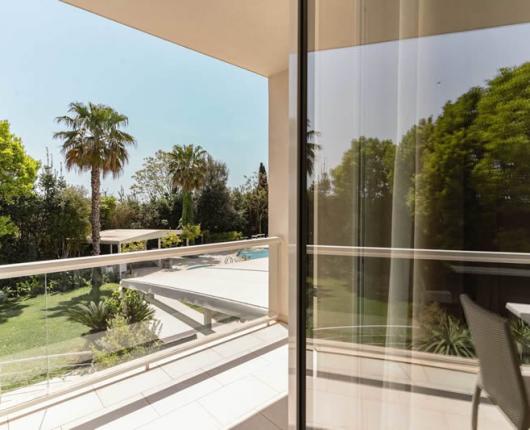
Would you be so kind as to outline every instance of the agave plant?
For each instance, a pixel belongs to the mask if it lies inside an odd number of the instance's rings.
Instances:
[[[69,318],[74,321],[81,323],[89,327],[91,332],[99,332],[107,329],[109,319],[111,319],[113,315],[111,310],[103,300],[97,303],[92,301],[87,304],[79,304],[69,310]]]
[[[414,347],[419,350],[438,354],[459,356],[462,357],[475,357],[470,331],[461,321],[447,313],[437,306],[428,308],[429,319],[425,317],[420,319],[420,329],[418,334],[414,340]]]
[[[132,324],[152,320],[154,316],[154,310],[145,299],[142,294],[133,290],[127,289],[122,293],[115,291],[110,298],[106,299],[105,303],[111,312],[113,317],[119,314],[125,318],[129,324]]]
[[[521,361],[525,364],[529,362],[530,354],[530,326],[525,322],[518,318],[511,320],[510,325],[511,331],[516,342],[519,350]]]

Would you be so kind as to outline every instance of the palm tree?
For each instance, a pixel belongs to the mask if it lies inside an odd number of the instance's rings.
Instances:
[[[135,138],[120,129],[128,125],[128,117],[103,104],[83,103],[76,102],[69,104],[68,115],[56,117],[57,123],[65,125],[68,130],[55,133],[54,138],[63,140],[62,149],[68,170],[76,168],[80,171],[90,171],[91,177],[91,236],[94,256],[100,254],[100,226],[101,177],[111,174],[115,177],[119,176],[124,166],[128,161],[128,154],[127,145],[135,145]]]
[[[207,153],[201,146],[188,145],[180,146],[176,145],[170,153],[170,170],[173,176],[173,184],[174,188],[181,187],[183,194],[183,205],[182,214],[180,222],[181,226],[191,225],[193,221],[192,192],[204,185],[206,179]]]
[[[321,134],[318,131],[311,129],[311,125],[310,120],[307,120],[306,145],[306,167],[308,176],[312,176],[313,173],[316,156],[317,151],[321,149],[321,146],[314,140]]]

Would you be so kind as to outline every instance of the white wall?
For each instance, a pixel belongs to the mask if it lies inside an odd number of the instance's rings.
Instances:
[[[271,303],[272,311],[278,313],[281,320],[287,322],[288,310],[288,261],[287,242],[289,238],[289,126],[288,110],[289,106],[289,81],[288,70],[269,76],[269,170],[268,174],[269,188],[269,235],[281,237],[283,241],[280,250],[277,268],[270,267],[270,276],[275,276],[274,270],[278,270],[276,280],[278,282],[279,292],[275,303]],[[269,259],[271,266],[275,263],[273,259]]]

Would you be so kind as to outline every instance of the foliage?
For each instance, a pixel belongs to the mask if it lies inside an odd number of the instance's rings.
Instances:
[[[316,156],[317,151],[321,149],[321,146],[316,142],[316,138],[321,134],[317,131],[312,129],[310,121],[308,119],[307,123],[306,142],[306,168],[308,176],[312,176],[314,172],[314,167]]]
[[[153,352],[157,350],[161,343],[158,339],[161,327],[159,322],[146,321],[131,325],[123,315],[116,315],[109,323],[109,327],[103,338],[96,340],[92,348],[95,362],[98,367],[109,367]]]
[[[193,224],[190,224],[182,226],[182,232],[180,236],[181,238],[185,240],[188,245],[191,241],[191,243],[196,239],[201,236],[202,233],[200,224],[192,225]]]
[[[182,239],[181,238],[178,234],[174,233],[170,233],[161,239],[161,248],[172,248],[177,247],[182,243]]]
[[[76,168],[81,171],[89,171],[91,176],[92,206],[91,210],[92,244],[94,255],[100,255],[100,197],[101,175],[112,174],[115,178],[120,174],[124,166],[128,161],[128,151],[127,146],[135,144],[134,138],[129,134],[121,130],[128,122],[128,118],[108,106],[100,104],[74,102],[69,105],[68,111],[69,115],[57,117],[57,122],[66,126],[67,130],[56,132],[53,137],[62,140],[62,149],[68,169]],[[96,289],[99,285],[93,285]]]
[[[422,313],[419,318],[419,329],[414,338],[414,347],[419,350],[444,355],[451,355],[465,357],[474,357],[474,350],[469,330],[463,323],[453,316],[449,315],[436,304],[432,304],[423,309]]]
[[[197,220],[201,225],[203,230],[213,233],[219,233],[241,228],[241,220],[233,205],[231,193],[227,185],[228,175],[228,170],[225,163],[218,162],[208,157],[206,169],[205,183],[200,192],[197,202]]]
[[[11,203],[17,197],[30,195],[33,191],[38,168],[38,162],[26,154],[24,147],[20,138],[11,133],[8,121],[0,121],[0,201],[6,204]],[[17,228],[10,218],[0,212],[0,237],[8,235],[16,234]]]
[[[247,178],[245,184],[233,193],[233,199],[240,200],[235,206],[240,210],[242,218],[246,221],[247,227],[246,232],[249,236],[253,234],[267,234],[268,228],[268,186],[264,180],[263,173],[260,185],[260,176],[258,172],[252,176]]]
[[[154,310],[145,299],[143,295],[135,290],[126,289],[122,292],[116,291],[107,299],[105,301],[113,315],[122,315],[130,324],[152,320],[154,316]]]
[[[111,296],[100,301],[96,302],[92,301],[87,304],[79,304],[68,311],[70,319],[83,324],[90,328],[90,332],[96,332],[106,330],[109,326],[111,320],[117,316],[121,316],[131,324],[152,320],[154,316],[154,310],[140,293],[132,290],[125,290],[124,292],[114,291]]]
[[[183,203],[182,216],[180,221],[180,225],[193,224],[192,192],[197,189],[203,186],[205,179],[205,175],[207,160],[207,153],[201,146],[187,145],[181,146],[175,145],[169,155],[169,165],[172,176],[174,188],[181,187],[183,194]]]
[[[206,241],[209,243],[227,242],[231,241],[242,240],[244,237],[242,233],[237,231],[228,231],[230,232],[216,233],[208,233],[206,236]]]
[[[2,239],[4,251],[0,250],[0,260],[11,263],[44,259],[64,258],[80,255],[84,250],[89,226],[88,217],[89,205],[83,189],[68,186],[63,177],[58,175],[50,164],[46,164],[43,168],[39,177],[35,193],[27,196],[19,196],[10,205],[0,201],[0,207],[17,227],[19,233],[15,236],[7,237]]]
[[[16,282],[7,284],[1,289],[9,299],[16,299],[24,297],[34,297],[38,295],[43,293],[45,289],[43,282],[36,277],[30,277]]]
[[[121,248],[121,252],[124,253],[147,250],[146,249],[146,242],[144,241],[135,241],[137,242],[133,242],[122,244]]]
[[[153,156],[145,158],[141,169],[133,174],[134,183],[131,188],[133,195],[138,197],[140,201],[147,202],[170,198],[174,191],[174,182],[171,167],[171,157],[169,153],[164,151],[159,150]]]
[[[510,328],[514,338],[518,346],[520,354],[521,362],[526,364],[530,362],[530,326],[526,322],[519,318],[515,318],[510,321]]]
[[[108,326],[108,322],[113,316],[112,309],[107,305],[106,301],[100,301],[96,303],[92,301],[87,304],[80,303],[69,310],[69,318],[73,321],[83,324],[90,328],[90,332],[94,333],[106,330]]]

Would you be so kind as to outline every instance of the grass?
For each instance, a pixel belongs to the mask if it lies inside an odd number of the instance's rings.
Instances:
[[[67,310],[79,303],[86,303],[90,301],[90,287],[83,287],[72,291],[38,296],[31,298],[5,302],[0,305],[0,313],[3,321],[0,325],[0,361],[3,357],[23,354],[27,351],[35,352],[40,349],[46,350],[50,344],[57,344],[79,338],[89,330],[86,326],[68,319]],[[101,287],[102,295],[107,297],[116,288],[117,284],[106,284]]]
[[[356,328],[348,329],[346,327],[360,324],[364,326],[373,325],[387,325],[388,303],[384,300],[379,300],[375,298],[359,297],[356,293],[351,281],[342,277],[320,277],[318,281],[318,293],[316,318],[318,327],[344,327],[335,329],[320,331],[316,337],[344,341],[360,341],[357,337],[359,332]],[[378,329],[364,329],[362,335],[362,343],[379,344],[385,341],[386,328],[382,327]],[[410,315],[409,303],[395,303],[395,309],[398,315]],[[410,322],[406,317],[399,323],[405,325]]]
[[[68,320],[68,309],[80,303],[86,303],[91,300],[90,287],[82,287],[68,292],[51,294],[16,300],[11,300],[0,304],[0,362],[17,359],[80,351],[86,350],[87,346],[83,336],[90,329],[82,324]],[[56,359],[52,362],[44,358],[26,363],[4,364],[1,369],[2,389],[11,388],[25,384],[21,380],[34,383],[50,371],[50,365],[59,368],[72,362],[72,358]],[[108,296],[117,288],[117,284],[106,284],[101,287],[102,297]]]

